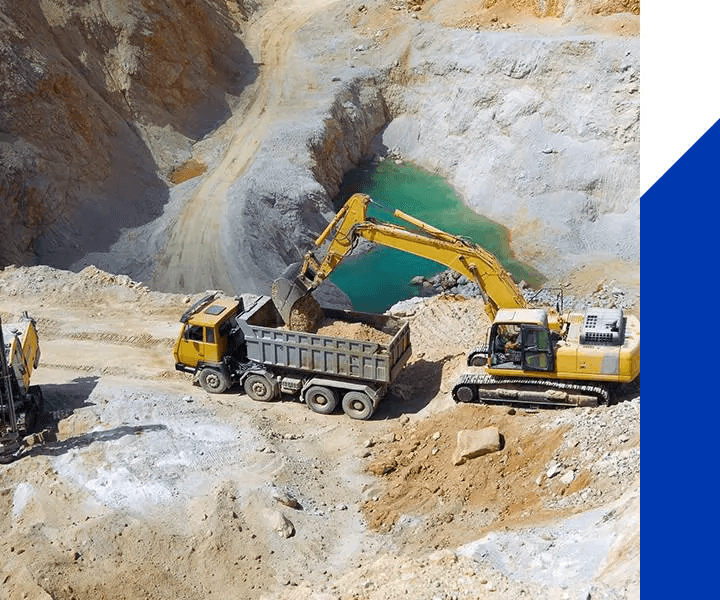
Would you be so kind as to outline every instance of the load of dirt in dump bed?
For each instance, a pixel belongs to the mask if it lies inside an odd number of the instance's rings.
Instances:
[[[370,325],[365,323],[352,323],[339,320],[329,319],[324,319],[320,327],[317,331],[318,334],[331,337],[337,337],[347,339],[359,340],[367,342],[377,343],[383,345],[388,343],[392,339],[392,335],[374,328]]]
[[[291,313],[289,322],[281,328],[291,331],[312,333],[316,333],[323,336],[375,343],[383,345],[389,343],[394,335],[378,329],[367,323],[351,322],[325,317],[322,308],[312,296],[308,295],[294,305]],[[308,302],[308,298],[313,299]]]
[[[292,308],[287,326],[292,331],[302,331],[311,333],[315,333],[323,316],[323,312],[322,308],[315,298],[311,294],[307,294],[296,301]]]

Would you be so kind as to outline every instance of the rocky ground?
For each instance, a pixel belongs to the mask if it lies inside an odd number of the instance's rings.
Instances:
[[[362,2],[261,0],[0,2],[0,196],[7,205],[0,228],[0,313],[8,321],[26,309],[38,322],[43,357],[33,380],[42,386],[47,408],[42,425],[55,434],[0,471],[0,598],[84,599],[229,597],[295,599],[639,598],[639,387],[628,390],[615,406],[558,411],[455,405],[450,396],[452,382],[465,368],[465,352],[485,338],[486,316],[466,282],[427,281],[428,292],[446,294],[402,303],[393,310],[411,323],[413,358],[371,421],[353,421],[341,414],[322,416],[293,401],[257,404],[236,390],[211,397],[173,369],[172,346],[182,311],[205,288],[258,293],[303,253],[332,216],[331,203],[345,172],[366,156],[397,156],[444,177],[470,207],[507,227],[515,253],[565,290],[568,306],[615,305],[639,313],[639,3],[635,0],[366,0]],[[496,428],[503,445],[492,453],[456,465],[457,433]]]
[[[354,421],[341,414],[322,416],[295,402],[255,403],[237,390],[210,396],[173,369],[172,344],[189,297],[151,291],[142,284],[89,267],[77,274],[45,267],[7,268],[0,272],[0,316],[6,321],[26,309],[38,320],[43,356],[34,381],[43,387],[47,410],[43,426],[56,432],[56,440],[30,447],[20,459],[3,467],[0,489],[0,598],[187,598],[212,597],[353,599],[434,598],[639,598],[640,389],[630,390],[615,406],[564,410],[529,410],[477,405],[455,405],[449,393],[453,381],[464,369],[464,351],[482,339],[487,322],[480,300],[447,294],[400,303],[393,312],[410,321],[414,356],[371,421]],[[497,427],[504,443],[499,450],[457,465],[453,459],[458,431]]]

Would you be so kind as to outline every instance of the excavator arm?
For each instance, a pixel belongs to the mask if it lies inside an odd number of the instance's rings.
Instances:
[[[273,299],[281,315],[288,323],[294,308],[302,303],[313,290],[324,281],[352,250],[360,237],[377,244],[397,249],[432,260],[456,271],[478,284],[485,303],[486,311],[492,320],[499,308],[526,308],[528,304],[512,278],[492,254],[466,239],[442,231],[398,210],[393,211],[393,215],[413,226],[414,230],[391,223],[382,223],[367,217],[367,207],[373,201],[366,194],[353,194],[314,243],[318,248],[330,239],[324,258],[318,260],[312,251],[306,253],[303,263],[298,272],[297,266],[293,267],[273,283]]]

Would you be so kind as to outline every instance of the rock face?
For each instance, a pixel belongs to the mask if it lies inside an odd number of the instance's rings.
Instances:
[[[332,213],[331,199],[338,191],[343,174],[354,167],[368,152],[373,139],[387,123],[388,117],[380,90],[371,78],[361,77],[325,91],[316,98],[317,106],[298,119],[296,115],[290,115],[276,123],[245,172],[232,183],[227,195],[227,214],[221,226],[222,244],[230,280],[261,292],[289,264],[300,260],[315,238],[325,228]],[[322,65],[317,64],[312,68],[318,70]]]
[[[300,259],[329,220],[343,174],[365,157],[393,153],[446,177],[471,207],[508,227],[516,255],[549,276],[566,274],[583,265],[612,260],[636,265],[639,261],[639,47],[635,1],[578,1],[566,5],[500,1],[487,8],[471,2],[394,3],[378,0],[349,5],[323,0],[292,7],[269,1],[187,3],[181,0],[119,2],[92,0],[79,5],[61,0],[0,4],[0,76],[5,83],[0,94],[0,195],[8,208],[0,230],[0,264],[37,262],[79,270],[89,265],[132,276],[159,290],[190,293],[208,289],[266,293],[272,280],[289,264]]]
[[[639,260],[639,46],[638,38],[562,37],[535,36],[521,33],[440,32],[430,27],[419,27],[410,47],[405,72],[413,74],[414,85],[390,85],[386,94],[393,118],[382,135],[383,145],[432,171],[443,173],[471,207],[508,227],[515,248],[524,251],[542,272],[568,271],[590,255],[607,254],[635,263]]]
[[[234,16],[222,0],[194,4],[176,0],[161,3],[150,0],[69,2],[0,2],[0,42],[0,130],[0,196],[8,210],[0,228],[0,264],[44,262],[64,267],[91,251],[108,249],[123,227],[133,227],[157,218],[168,199],[166,176],[190,157],[190,146],[226,118],[232,109],[226,98],[237,96],[254,73],[253,61],[235,33],[237,16],[250,11],[239,2]]]

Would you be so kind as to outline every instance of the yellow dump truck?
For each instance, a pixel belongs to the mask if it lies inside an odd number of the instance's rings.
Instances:
[[[288,329],[270,296],[262,296],[244,301],[242,297],[229,297],[211,293],[199,300],[182,315],[180,332],[174,347],[175,366],[177,370],[190,373],[204,390],[219,394],[234,385],[240,386],[250,398],[260,401],[271,401],[284,395],[304,401],[311,410],[323,414],[333,413],[339,405],[350,418],[365,420],[370,418],[385,395],[388,387],[405,365],[411,354],[409,323],[390,316],[324,308],[323,317],[336,321],[366,325],[385,334],[389,341],[381,343],[359,339],[350,339]]]
[[[0,462],[9,462],[16,458],[22,442],[23,437],[33,432],[43,409],[43,399],[40,387],[36,385],[31,385],[31,376],[39,364],[40,356],[39,339],[35,320],[24,312],[20,319],[13,323],[3,324],[0,320],[0,342],[4,348],[0,356]]]

